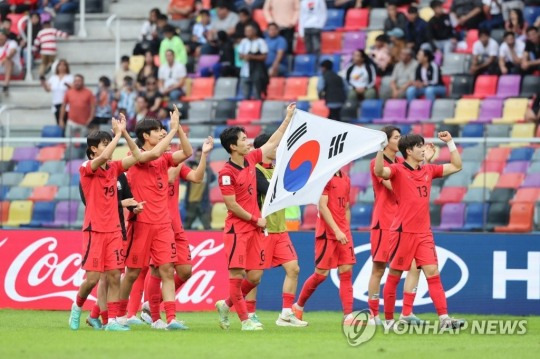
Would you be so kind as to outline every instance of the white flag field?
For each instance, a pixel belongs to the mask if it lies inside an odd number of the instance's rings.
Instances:
[[[293,205],[318,204],[321,195],[327,183],[340,168],[354,160],[379,150],[382,142],[386,141],[386,134],[383,132],[327,119],[297,109],[277,150],[276,164],[262,210],[263,217]]]

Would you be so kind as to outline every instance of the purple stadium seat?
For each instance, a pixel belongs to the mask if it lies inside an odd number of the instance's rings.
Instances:
[[[502,99],[498,99],[490,98],[491,99],[486,99],[481,102],[480,108],[480,112],[478,118],[475,122],[482,123],[491,123],[493,118],[498,118],[502,117],[503,101]]]
[[[39,148],[35,147],[16,147],[14,150],[13,157],[12,155],[12,160],[16,161],[31,160],[35,160],[37,155],[39,151]]]
[[[526,173],[530,163],[529,161],[513,161],[507,163],[503,171],[503,173]]]
[[[219,55],[201,55],[199,60],[198,63],[198,68],[197,75],[201,77],[201,71],[202,69],[211,68],[217,63],[219,62]]]
[[[407,100],[403,99],[391,99],[386,101],[384,108],[383,115],[383,119],[376,119],[372,122],[377,123],[387,123],[402,122],[405,120],[407,111]]]
[[[447,203],[442,207],[441,214],[441,221],[440,226],[436,227],[436,229],[443,230],[455,230],[463,228],[464,223],[465,205],[464,203]]]
[[[74,224],[77,220],[77,215],[79,203],[81,201],[61,201],[57,203],[55,211],[55,218],[54,222],[50,225],[53,227],[66,227]]]
[[[371,174],[369,173],[354,173],[356,174],[352,174],[350,178],[352,187],[356,187],[364,189],[368,187],[370,183],[371,178]]]
[[[502,98],[515,97],[519,96],[521,81],[521,75],[502,75],[499,79],[497,88],[497,92],[494,98]]]
[[[540,173],[532,173],[527,175],[525,179],[521,185],[521,188],[535,188],[539,187],[540,181]]]
[[[347,54],[353,53],[356,50],[365,48],[365,44],[366,36],[364,32],[361,31],[357,32],[347,32],[343,34],[343,40],[342,53]]]
[[[407,119],[407,122],[418,122],[425,121],[431,118],[431,110],[432,102],[429,100],[416,99],[410,102]]]
[[[66,173],[71,174],[79,173],[79,169],[82,164],[85,160],[81,159],[73,159],[75,160],[68,161],[66,165]]]

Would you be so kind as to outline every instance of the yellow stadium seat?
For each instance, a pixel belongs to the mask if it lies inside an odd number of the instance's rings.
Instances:
[[[524,123],[522,124],[516,124],[512,126],[511,137],[514,138],[533,138],[535,135],[535,124],[533,123]]]
[[[211,224],[211,228],[214,229],[223,229],[225,224],[225,220],[227,216],[227,209],[224,203],[218,202],[213,205],[212,210],[211,217],[212,215]]]
[[[507,123],[511,124],[523,120],[528,107],[528,99],[516,98],[512,98],[514,99],[509,99],[505,101],[502,118],[493,119],[493,123]]]
[[[366,49],[370,49],[375,43],[375,41],[376,37],[384,33],[382,32],[384,31],[376,30],[374,31],[369,31],[367,35],[366,41],[366,45],[365,47]]]
[[[187,186],[184,184],[180,184],[179,191],[179,202],[183,201],[185,198],[187,190]]]
[[[120,160],[128,156],[129,148],[128,146],[120,146],[115,149],[112,156],[112,160]]]
[[[9,212],[8,221],[4,224],[9,227],[17,227],[21,225],[28,224],[31,222],[32,211],[33,201],[12,201],[9,208]]]
[[[10,146],[2,146],[4,147],[0,147],[0,161],[10,161],[12,158],[14,150],[14,148]]]
[[[46,185],[47,182],[49,178],[49,173],[45,172],[31,172],[26,174],[19,186],[24,187],[40,187]]]
[[[307,95],[305,96],[299,97],[298,100],[303,101],[314,101],[319,99],[318,94],[317,87],[318,81],[318,77],[314,76],[309,79]]]
[[[465,124],[469,122],[478,118],[480,105],[481,100],[477,99],[461,99],[457,101],[456,105],[454,118],[447,119],[443,122],[450,124]]]
[[[184,96],[189,96],[191,95],[192,83],[192,79],[188,77],[184,79],[185,80],[183,88],[186,95]]]
[[[469,186],[472,188],[480,188],[485,187],[491,190],[492,189],[494,188],[497,182],[499,177],[499,173],[495,172],[483,172],[478,174],[477,174],[473,181],[473,183]]]
[[[434,16],[434,12],[432,8],[428,7],[422,7],[424,8],[420,9],[419,14],[420,18],[421,18],[427,22]]]
[[[135,73],[138,74],[142,68],[143,68],[145,59],[143,55],[134,55],[130,57],[129,69]]]

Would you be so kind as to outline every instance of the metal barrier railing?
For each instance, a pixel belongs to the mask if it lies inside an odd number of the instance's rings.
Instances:
[[[114,38],[115,42],[115,71],[118,71],[120,68],[120,43],[121,39],[120,24],[120,19],[116,14],[112,14],[106,21],[106,25],[109,31]],[[116,20],[116,25],[113,31],[112,25],[115,20]]]

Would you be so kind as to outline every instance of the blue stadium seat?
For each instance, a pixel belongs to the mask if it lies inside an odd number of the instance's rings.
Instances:
[[[33,209],[32,219],[28,227],[41,227],[45,224],[54,222],[54,214],[56,202],[52,201],[53,202],[35,202]]]
[[[321,55],[318,62],[319,66],[325,60],[329,60],[333,62],[333,69],[336,73],[340,71],[341,63],[341,56],[337,54],[332,55],[328,54],[324,55]],[[319,67],[318,71],[319,75],[321,73]]]
[[[483,228],[486,216],[487,216],[488,208],[489,204],[487,203],[474,202],[468,204],[465,212],[465,218],[464,229],[469,231],[476,230],[480,230]]]
[[[540,6],[528,6],[524,8],[523,13],[524,20],[530,25],[535,23],[536,19],[540,16]]]
[[[16,173],[23,173],[34,172],[38,171],[40,165],[40,161],[30,160],[23,160],[25,161],[21,161],[16,165],[15,170]]]
[[[517,148],[512,150],[509,157],[508,162],[515,161],[529,161],[531,160],[534,153],[534,149],[532,148],[525,147],[523,148]]]
[[[343,27],[344,21],[344,17],[345,13],[343,9],[328,9],[327,14],[327,18],[326,23],[323,29],[323,31],[332,31],[337,29]]]
[[[227,127],[226,125],[216,125],[214,129],[214,133],[213,135],[215,139],[219,139],[219,137],[221,134]]]
[[[483,124],[467,124],[462,127],[462,131],[461,136],[464,137],[483,137],[484,133],[484,128]]]
[[[308,77],[315,76],[317,72],[316,65],[316,55],[297,55],[294,59],[294,67],[292,73],[291,71],[291,76],[302,77]]]
[[[362,101],[361,109],[361,113],[360,118],[358,122],[361,123],[371,123],[375,119],[382,117],[383,107],[383,100],[370,99]]]
[[[309,111],[310,107],[310,102],[308,101],[298,101],[296,104],[296,108],[303,111]]]
[[[41,137],[46,138],[59,138],[64,137],[63,130],[62,128],[56,125],[47,125],[42,128]],[[38,147],[43,147],[54,146],[57,144],[50,142],[44,142],[38,144]]]
[[[72,186],[78,186],[80,181],[80,174],[78,173],[76,173],[71,175],[70,184]]]
[[[0,201],[6,200],[5,199],[5,198],[10,189],[10,187],[8,186],[0,186]]]
[[[359,203],[354,205],[351,209],[351,228],[354,229],[366,227],[370,226],[373,208],[372,204],[364,203]]]

